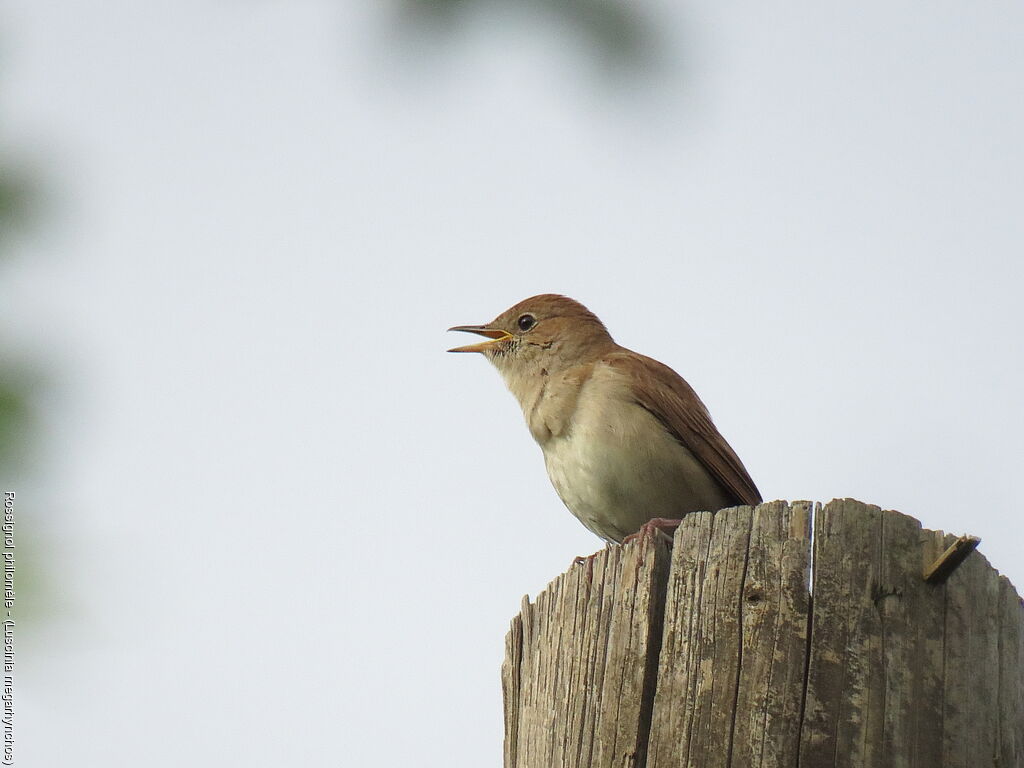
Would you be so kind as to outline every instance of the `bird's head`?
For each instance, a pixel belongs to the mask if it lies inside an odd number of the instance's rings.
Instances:
[[[595,359],[615,345],[602,322],[582,304],[568,297],[552,294],[543,294],[523,300],[499,315],[488,324],[456,326],[448,330],[474,333],[486,337],[487,341],[454,348],[449,352],[479,352],[493,362],[506,379],[541,371],[546,375]]]

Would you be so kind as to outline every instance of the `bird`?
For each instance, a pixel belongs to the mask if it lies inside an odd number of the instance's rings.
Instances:
[[[453,348],[448,352],[481,354],[495,366],[519,404],[532,437],[541,447],[548,476],[565,506],[589,530],[609,543],[619,543],[640,531],[642,526],[679,520],[688,513],[761,503],[761,496],[742,462],[714,425],[708,410],[689,384],[669,366],[618,345],[599,318],[579,302],[558,294],[543,294],[522,300],[484,325],[458,325],[447,330],[483,335],[486,341]]]

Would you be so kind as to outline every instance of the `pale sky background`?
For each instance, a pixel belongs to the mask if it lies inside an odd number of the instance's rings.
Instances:
[[[577,297],[603,318],[618,342],[667,362],[694,385],[768,500],[852,497],[917,516],[928,527],[978,534],[989,560],[1022,588],[1020,485],[1024,440],[1022,313],[1024,218],[1024,6],[1018,2],[646,3],[663,45],[658,67],[603,80],[598,53],[556,19],[487,6],[450,35],[428,40],[396,34],[393,5],[369,2],[192,1],[67,3],[11,0],[2,6],[0,93],[5,150],[39,166],[49,199],[40,225],[3,267],[3,339],[47,372],[39,465],[16,485],[21,509],[43,541],[46,613],[18,629],[16,754],[21,766],[499,766],[501,757],[500,665],[506,629],[520,602],[599,544],[558,502],[514,400],[483,358],[446,355],[451,324],[485,322],[522,297],[551,290]]]

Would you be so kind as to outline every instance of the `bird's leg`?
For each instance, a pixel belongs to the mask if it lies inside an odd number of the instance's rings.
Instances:
[[[641,526],[639,530],[623,539],[622,543],[623,545],[646,534],[650,535],[654,535],[658,532],[662,532],[671,539],[675,531],[682,521],[677,519],[657,518],[653,518]]]

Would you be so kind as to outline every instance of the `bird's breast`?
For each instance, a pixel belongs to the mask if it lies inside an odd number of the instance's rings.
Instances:
[[[687,449],[675,439],[653,415],[632,400],[628,387],[610,371],[596,371],[581,391],[571,416],[561,433],[541,442],[547,470],[552,483],[565,505],[591,530],[604,539],[619,541],[653,517],[679,518],[688,512],[700,509],[716,510],[727,503],[718,483]]]

